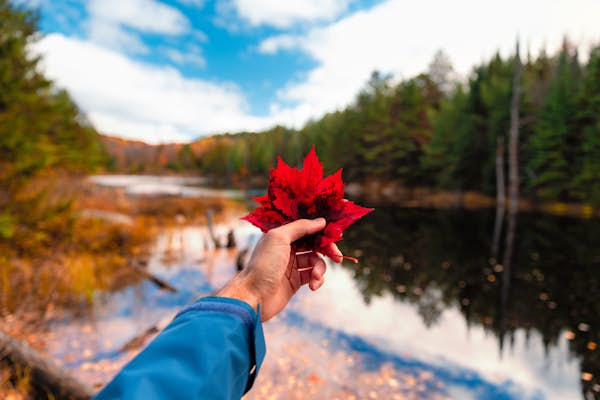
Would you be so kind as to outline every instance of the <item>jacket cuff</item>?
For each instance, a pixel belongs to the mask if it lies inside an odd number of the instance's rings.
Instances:
[[[220,312],[235,316],[241,320],[248,333],[250,353],[250,367],[248,381],[244,393],[251,389],[264,359],[266,352],[266,346],[260,318],[260,305],[258,305],[258,313],[248,304],[243,301],[235,299],[223,297],[209,296],[200,299],[182,309],[176,316],[175,319],[184,314],[191,312],[201,312],[205,311],[216,312]]]

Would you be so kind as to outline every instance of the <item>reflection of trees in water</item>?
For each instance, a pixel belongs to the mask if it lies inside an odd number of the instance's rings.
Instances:
[[[600,220],[582,220],[538,214],[519,214],[513,238],[504,234],[496,258],[503,258],[501,263],[492,257],[494,224],[494,211],[432,210],[389,208],[378,208],[372,215],[346,232],[342,246],[360,255],[362,268],[356,268],[355,277],[366,301],[385,292],[414,303],[428,326],[435,324],[443,309],[458,304],[468,323],[482,325],[498,337],[501,350],[505,340],[511,341],[516,329],[533,330],[540,332],[546,347],[556,345],[560,335],[567,331],[572,352],[581,360],[583,391],[593,398],[598,398],[600,368],[600,348],[596,348],[600,340]],[[509,219],[505,229],[512,225]]]

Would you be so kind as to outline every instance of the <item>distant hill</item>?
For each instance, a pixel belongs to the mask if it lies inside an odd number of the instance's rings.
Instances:
[[[140,172],[166,169],[168,164],[175,161],[179,152],[183,146],[182,144],[170,144],[152,145],[141,141],[124,139],[105,135],[101,135],[101,139],[112,160],[112,168],[120,172]]]
[[[111,159],[111,169],[116,172],[130,173],[179,171],[197,169],[201,158],[212,145],[214,138],[210,137],[203,138],[189,143],[170,143],[155,145],[136,140],[125,139],[106,135],[99,135]]]

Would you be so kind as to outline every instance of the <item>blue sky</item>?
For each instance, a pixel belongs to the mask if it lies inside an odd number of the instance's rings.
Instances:
[[[21,0],[17,2],[40,8],[44,37],[32,50],[43,55],[45,72],[61,86],[67,88],[95,126],[104,133],[152,142],[185,141],[207,134],[231,131],[264,129],[277,124],[300,128],[306,121],[349,104],[375,68],[399,78],[408,77],[426,70],[436,50],[442,49],[449,55],[458,77],[464,77],[473,65],[489,57],[496,51],[509,55],[517,35],[534,52],[543,46],[554,50],[566,34],[586,51],[592,43],[600,42],[600,3],[596,0],[531,0],[527,1],[427,0],[416,2],[397,0]]]

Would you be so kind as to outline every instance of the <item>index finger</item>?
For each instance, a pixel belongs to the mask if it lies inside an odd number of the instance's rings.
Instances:
[[[307,219],[300,219],[279,227],[275,229],[277,229],[281,235],[285,237],[290,244],[304,236],[316,233],[320,231],[326,227],[326,221],[323,217],[311,220]]]

